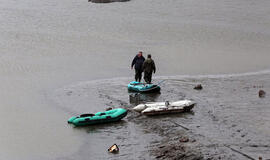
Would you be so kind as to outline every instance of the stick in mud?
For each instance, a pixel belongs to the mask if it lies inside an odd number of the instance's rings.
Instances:
[[[247,158],[251,159],[252,160],[257,160],[248,155],[240,151],[230,147],[231,146],[225,146],[228,148],[235,152],[236,152],[242,155]]]
[[[184,126],[177,123],[171,120],[167,120],[175,124],[176,125],[181,127],[186,130],[189,130],[189,128],[185,127]]]

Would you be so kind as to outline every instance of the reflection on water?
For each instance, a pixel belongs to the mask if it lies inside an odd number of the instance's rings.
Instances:
[[[162,93],[147,93],[141,94],[143,93],[133,93],[129,94],[129,100],[130,104],[137,105],[142,103],[151,102],[156,102],[156,101],[160,95]]]

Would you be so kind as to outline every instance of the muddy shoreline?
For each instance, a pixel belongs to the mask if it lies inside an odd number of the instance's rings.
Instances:
[[[161,94],[141,94],[127,93],[126,86],[129,80],[125,78],[121,79],[114,79],[91,82],[84,82],[57,90],[53,95],[58,98],[54,100],[60,105],[65,106],[64,108],[72,113],[89,110],[89,101],[93,102],[94,98],[100,106],[113,107],[123,107],[129,110],[128,116],[124,119],[127,125],[133,125],[127,131],[129,134],[124,136],[124,140],[120,142],[120,152],[117,156],[104,153],[101,158],[122,159],[183,159],[187,160],[206,159],[247,159],[247,154],[252,159],[258,159],[259,155],[265,159],[270,158],[270,140],[269,136],[270,131],[269,127],[270,121],[269,117],[270,109],[269,105],[270,99],[268,94],[270,91],[270,73],[260,73],[254,74],[214,76],[182,77],[184,76],[164,77],[158,77],[156,81],[167,79],[161,86],[162,87]],[[180,99],[192,99],[197,103],[192,112],[188,113],[147,117],[131,110],[136,104],[151,101],[179,100]],[[267,95],[263,98],[258,98],[258,90],[265,90]],[[67,105],[80,101],[80,108],[71,108]],[[192,88],[197,84],[202,84],[203,89],[199,91]],[[126,131],[127,127],[123,129],[119,128],[119,133]],[[140,145],[141,148],[137,150],[136,145]],[[131,144],[130,139],[133,139],[135,143]],[[93,93],[93,88],[97,89],[96,93]],[[145,137],[140,139],[135,139],[140,136]],[[135,130],[142,130],[138,134]],[[118,141],[114,137],[112,142]],[[96,135],[87,134],[91,137]],[[110,87],[112,88],[108,89],[108,81]],[[74,157],[81,157],[75,154]],[[102,134],[102,130],[98,134]],[[132,150],[127,153],[127,150]],[[118,88],[117,92],[114,90]],[[135,135],[130,136],[131,133]]]
[[[266,135],[269,134],[269,119],[267,115],[270,111],[269,105],[269,97],[259,98],[258,94],[259,90],[264,90],[269,91],[270,86],[269,83],[270,74],[259,74],[257,75],[229,76],[210,78],[204,78],[188,79],[184,80],[176,79],[170,84],[181,91],[187,93],[187,97],[192,97],[197,103],[196,109],[194,111],[194,118],[198,123],[194,122],[190,125],[186,125],[187,129],[179,127],[169,134],[165,134],[163,142],[165,143],[160,145],[152,151],[157,159],[243,159],[257,159],[262,156],[264,160],[270,158],[270,152],[269,137]],[[190,82],[199,83],[203,85],[204,89],[200,91],[193,91]],[[186,124],[180,119],[174,119],[175,124]],[[183,136],[186,139],[191,139],[186,143],[180,142]],[[176,87],[179,83],[183,87]],[[165,126],[161,125],[162,129]],[[190,86],[188,90],[187,86]]]

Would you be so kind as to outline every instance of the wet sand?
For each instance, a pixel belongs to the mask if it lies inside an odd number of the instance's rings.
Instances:
[[[42,1],[30,0],[25,1],[3,0],[0,5],[0,104],[0,119],[2,123],[0,145],[1,154],[0,159],[14,160],[45,159],[58,159],[72,157],[86,159],[90,156],[113,158],[102,149],[107,148],[107,141],[113,140],[120,144],[128,139],[127,146],[135,150],[123,151],[118,156],[123,156],[123,152],[134,158],[154,157],[149,150],[163,139],[161,135],[151,131],[147,134],[141,134],[148,131],[141,126],[141,122],[136,123],[130,120],[119,125],[97,127],[96,134],[88,134],[87,129],[74,129],[66,124],[66,120],[72,115],[84,112],[94,112],[102,110],[109,104],[103,102],[107,96],[120,95],[114,100],[120,100],[124,102],[124,107],[131,108],[125,86],[132,79],[134,71],[130,71],[130,62],[139,49],[152,54],[158,68],[156,80],[163,79],[159,76],[192,75],[200,79],[197,75],[222,74],[253,72],[269,69],[269,46],[270,38],[269,1],[263,0],[259,2],[242,0],[238,1],[221,1],[205,0],[200,3],[194,0],[175,1],[147,0],[135,0],[124,3],[96,4],[75,0],[60,1],[46,0]],[[66,98],[61,96],[68,96],[61,88],[86,83],[92,82],[88,95],[88,99]],[[164,93],[157,97],[146,97],[145,101],[156,100],[164,100],[163,96],[172,96],[167,87],[163,85]],[[96,93],[101,84],[107,87],[100,93]],[[107,127],[115,132],[111,134],[106,133]],[[121,136],[117,141],[109,136],[116,137],[116,134]],[[251,83],[259,78],[254,76],[251,81],[246,83]],[[230,93],[225,90],[224,95],[229,97]],[[210,101],[211,97],[204,96],[205,100]],[[114,107],[119,106],[119,103],[113,102]],[[59,96],[55,95],[56,90],[60,91]],[[179,94],[176,99],[183,98]],[[99,94],[106,95],[103,99]],[[167,82],[169,87],[172,82]],[[261,85],[267,86],[267,82]]]

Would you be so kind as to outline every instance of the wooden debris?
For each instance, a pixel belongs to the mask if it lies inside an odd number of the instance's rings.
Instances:
[[[117,145],[115,144],[113,145],[107,150],[111,153],[118,153],[119,151],[119,149]]]

